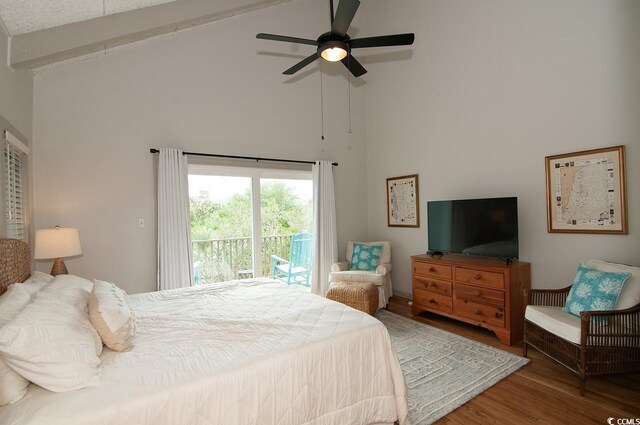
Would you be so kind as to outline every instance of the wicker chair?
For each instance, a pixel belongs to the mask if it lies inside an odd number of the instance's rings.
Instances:
[[[564,307],[571,286],[562,289],[552,290],[532,290],[524,296],[528,307],[525,316],[523,355],[526,357],[530,345],[580,376],[580,394],[584,396],[586,379],[591,376],[613,374],[622,374],[640,372],[640,303],[630,308],[606,311],[583,311],[578,318],[562,311],[558,307]],[[548,320],[543,327],[533,314],[545,315],[545,311],[559,321],[573,322],[575,333],[568,336],[566,330],[553,329],[547,323],[553,323],[553,317]],[[557,307],[554,309],[536,309],[529,306],[538,306]],[[629,282],[639,286],[640,282]]]

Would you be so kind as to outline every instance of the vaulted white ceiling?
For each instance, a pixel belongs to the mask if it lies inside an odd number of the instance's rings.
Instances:
[[[12,38],[10,46],[10,65],[15,68],[37,68],[57,62],[69,60],[113,47],[227,18],[293,0],[0,0],[0,17]]]
[[[175,0],[1,0],[0,5],[0,16],[11,35],[18,35],[95,18],[170,2]]]

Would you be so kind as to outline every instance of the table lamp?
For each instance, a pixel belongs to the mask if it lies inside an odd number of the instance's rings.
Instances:
[[[78,230],[75,228],[61,228],[59,225],[52,229],[41,229],[36,231],[34,259],[55,259],[50,275],[68,274],[67,269],[62,259],[64,257],[69,257],[82,254],[81,244],[80,243]]]

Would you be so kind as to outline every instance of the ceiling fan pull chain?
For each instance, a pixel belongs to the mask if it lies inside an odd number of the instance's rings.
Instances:
[[[348,126],[349,124],[348,133],[350,134],[352,133],[352,129],[351,118],[352,117],[351,110],[351,81],[350,83],[351,76],[351,72],[349,72],[347,74],[348,80],[347,78],[348,86]],[[351,55],[349,54],[347,59],[348,65],[348,70],[350,71],[350,61]]]
[[[106,9],[105,0],[103,0],[102,4],[103,6],[103,17],[106,17]],[[107,52],[107,45],[105,42],[104,46],[104,50],[103,55],[106,56]]]
[[[324,112],[323,103],[324,105],[323,98],[323,81],[322,62],[320,62],[320,86],[321,114],[321,140],[325,141],[324,132]]]

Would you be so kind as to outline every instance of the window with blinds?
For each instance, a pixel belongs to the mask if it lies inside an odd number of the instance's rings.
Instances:
[[[5,140],[3,148],[2,161],[3,186],[2,188],[3,200],[4,228],[6,237],[28,241],[29,237],[27,215],[27,192],[28,188],[27,179],[28,155],[17,147]]]

